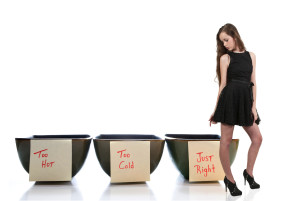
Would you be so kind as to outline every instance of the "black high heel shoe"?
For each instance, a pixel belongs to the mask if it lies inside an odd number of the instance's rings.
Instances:
[[[247,173],[246,168],[243,173],[244,179],[244,185],[246,185],[246,180],[247,180],[251,189],[256,189],[260,188],[260,185],[259,184],[255,182],[254,177],[252,177]]]
[[[238,196],[242,195],[242,192],[237,188],[236,183],[233,183],[226,178],[226,175],[224,179],[226,193],[227,191],[227,187],[229,190],[231,195],[234,196]]]

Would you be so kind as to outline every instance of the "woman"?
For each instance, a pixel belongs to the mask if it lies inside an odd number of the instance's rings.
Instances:
[[[231,195],[236,196],[243,194],[237,187],[230,168],[229,147],[232,140],[234,125],[242,126],[251,139],[251,145],[248,152],[247,168],[243,172],[244,179],[248,181],[251,189],[261,188],[254,180],[253,173],[253,168],[260,147],[262,142],[262,137],[258,125],[260,121],[256,108],[256,81],[255,76],[256,62],[256,58],[254,53],[246,51],[244,44],[235,26],[231,24],[226,24],[220,28],[217,34],[217,67],[216,71],[219,82],[219,91],[217,101],[214,112],[209,119],[210,123],[216,124],[217,122],[221,122],[220,158],[225,174],[224,182],[226,187],[230,190]]]

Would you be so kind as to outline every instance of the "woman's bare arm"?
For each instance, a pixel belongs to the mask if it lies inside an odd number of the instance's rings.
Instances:
[[[253,101],[254,99],[252,109],[256,109],[256,93],[257,89],[256,80],[256,56],[253,52],[249,52],[250,54],[250,56],[252,60],[253,69],[251,77],[251,83],[252,81],[254,85],[252,89],[253,89]]]
[[[225,54],[221,56],[220,61],[220,66],[221,78],[221,82],[219,88],[217,99],[214,111],[215,112],[220,95],[221,92],[226,85],[227,73],[227,69],[229,65],[230,59],[229,55],[227,54]]]

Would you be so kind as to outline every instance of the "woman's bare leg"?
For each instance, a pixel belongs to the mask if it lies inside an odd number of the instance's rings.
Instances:
[[[229,150],[230,144],[232,140],[234,125],[230,125],[222,123],[221,124],[221,136],[219,154],[223,169],[228,180],[229,180],[233,183],[235,183],[235,181],[232,174],[230,166],[230,157]]]
[[[253,177],[253,170],[256,159],[262,142],[262,136],[259,129],[258,125],[255,123],[254,122],[252,126],[243,126],[244,129],[249,136],[252,142],[248,152],[247,169],[248,174]]]

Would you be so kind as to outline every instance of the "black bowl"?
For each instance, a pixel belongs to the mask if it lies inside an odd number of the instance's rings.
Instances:
[[[164,146],[164,140],[154,135],[132,134],[101,134],[93,139],[96,154],[99,162],[102,168],[106,174],[110,176],[110,142],[113,141],[150,141],[150,174],[155,170],[159,163],[163,152]]]
[[[47,140],[49,139],[53,140],[53,139],[57,140],[61,139],[64,140],[68,139],[72,140],[72,177],[74,177],[79,171],[82,167],[84,163],[88,153],[91,141],[91,139],[90,135],[33,135],[33,136],[26,138],[15,138],[17,150],[18,152],[19,158],[24,169],[29,173],[30,150],[30,140],[43,139]]]
[[[171,156],[173,162],[182,175],[188,180],[189,178],[189,163],[188,146],[188,142],[191,141],[220,141],[220,136],[215,134],[166,134],[165,136],[168,149]],[[233,139],[230,145],[230,163],[232,164],[235,158],[237,152],[239,141],[239,139]]]

